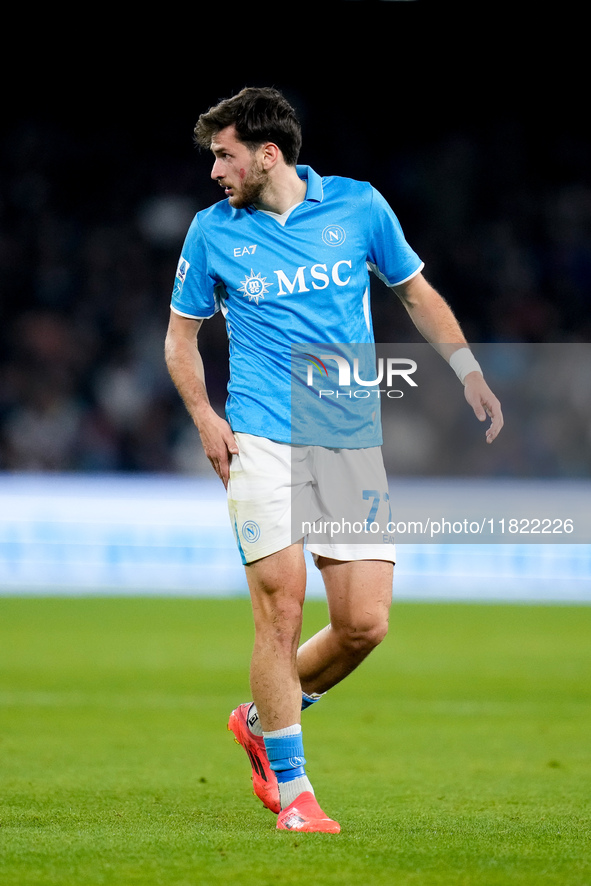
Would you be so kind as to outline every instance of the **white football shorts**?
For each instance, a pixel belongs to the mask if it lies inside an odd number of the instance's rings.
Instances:
[[[380,559],[395,562],[394,540],[388,528],[392,521],[386,474],[380,447],[364,449],[333,449],[317,446],[293,446],[237,431],[235,435],[240,454],[232,456],[227,494],[230,519],[242,562],[248,564],[303,540],[310,553],[338,560]]]

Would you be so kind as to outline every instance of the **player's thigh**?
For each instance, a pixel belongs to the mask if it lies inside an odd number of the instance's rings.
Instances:
[[[302,543],[296,543],[244,566],[252,603],[255,625],[261,623],[300,622],[305,597],[306,585],[306,565]]]
[[[316,563],[321,572],[325,588],[331,624],[335,630],[374,631],[378,634],[385,634],[388,626],[389,613],[392,601],[393,573],[393,563],[388,560],[362,560],[341,561],[317,556]]]

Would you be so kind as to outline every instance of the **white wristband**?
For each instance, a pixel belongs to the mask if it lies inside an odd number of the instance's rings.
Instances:
[[[462,347],[454,352],[449,359],[449,364],[463,384],[468,373],[476,371],[482,374],[481,368],[468,347]]]

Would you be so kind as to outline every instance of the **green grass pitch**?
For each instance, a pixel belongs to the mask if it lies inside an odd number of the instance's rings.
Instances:
[[[383,886],[512,886],[516,884],[575,886],[591,885],[590,794],[591,758],[591,607],[409,603],[394,603],[389,637],[359,670],[303,716],[307,768],[322,806],[342,824],[340,836],[291,834],[275,831],[275,817],[252,796],[247,759],[225,728],[230,709],[249,697],[247,670],[252,640],[250,608],[246,598],[219,600],[127,598],[35,599],[0,597],[0,883],[4,886],[211,886],[271,886],[275,884]],[[308,601],[304,633],[306,637],[326,621],[324,602]]]

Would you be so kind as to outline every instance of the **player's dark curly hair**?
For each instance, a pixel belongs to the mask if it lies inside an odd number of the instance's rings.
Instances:
[[[297,163],[302,141],[301,126],[294,109],[278,90],[268,87],[246,87],[235,95],[222,101],[200,116],[194,128],[195,141],[200,147],[209,149],[213,138],[220,131],[230,125],[234,125],[239,139],[253,150],[266,142],[272,142],[278,146],[282,152],[286,164],[293,166]]]

